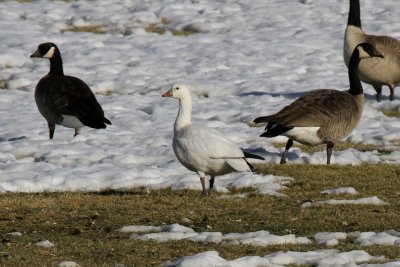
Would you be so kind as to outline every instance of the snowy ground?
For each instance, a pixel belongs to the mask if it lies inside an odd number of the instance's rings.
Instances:
[[[310,89],[325,88],[348,89],[347,71],[342,58],[342,43],[348,8],[348,0],[315,1],[311,0],[254,0],[250,1],[230,0],[205,0],[105,1],[39,1],[20,3],[13,1],[0,2],[0,87],[7,90],[0,90],[0,192],[13,191],[76,190],[146,186],[150,188],[201,188],[197,176],[189,172],[176,161],[171,147],[172,129],[178,106],[176,100],[160,98],[173,82],[184,82],[192,85],[194,99],[193,118],[195,122],[215,127],[244,148],[262,155],[269,162],[279,162],[281,150],[273,147],[270,141],[286,141],[285,138],[266,139],[258,137],[262,129],[248,127],[247,123],[259,115],[273,113]],[[61,50],[66,74],[80,77],[90,85],[113,125],[105,130],[83,129],[80,136],[73,138],[73,130],[58,126],[53,140],[49,140],[46,123],[37,110],[33,95],[36,83],[48,70],[48,62],[29,58],[40,42],[54,41]],[[391,146],[393,140],[400,139],[400,119],[385,116],[381,110],[400,110],[400,92],[394,102],[387,101],[388,89],[384,89],[385,100],[377,104],[374,90],[365,84],[367,102],[361,123],[347,139],[357,143],[370,143]],[[400,37],[398,18],[395,14],[398,6],[398,0],[362,1],[362,20],[365,31]],[[278,190],[292,178],[245,174],[228,175],[216,178],[216,189],[225,193],[232,187],[253,186],[261,193],[279,195]],[[376,151],[366,152],[350,149],[333,153],[332,162],[339,164],[359,164],[363,162],[400,163],[400,151],[383,156]],[[171,24],[161,25],[167,29],[190,29],[200,32],[186,37],[174,36],[168,31],[163,35],[146,33],[144,27],[168,19]],[[326,160],[325,151],[309,155],[294,148],[289,155],[289,162],[323,164]],[[62,32],[72,26],[99,26],[105,34]]]

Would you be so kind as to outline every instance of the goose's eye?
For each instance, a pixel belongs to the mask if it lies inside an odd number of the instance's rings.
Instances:
[[[179,87],[176,87],[176,90],[179,90]]]

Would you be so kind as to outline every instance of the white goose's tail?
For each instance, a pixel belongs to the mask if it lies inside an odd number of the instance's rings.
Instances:
[[[255,168],[254,167],[247,159],[247,158],[251,158],[261,160],[265,160],[263,157],[243,151],[244,155],[244,157],[238,158],[226,159],[228,164],[237,171],[251,171],[253,172]]]

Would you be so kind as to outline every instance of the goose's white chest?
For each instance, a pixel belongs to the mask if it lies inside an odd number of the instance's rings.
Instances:
[[[84,126],[82,122],[75,116],[69,115],[61,115],[63,119],[60,124],[61,125],[70,128],[80,128]]]
[[[318,136],[318,132],[320,128],[321,127],[294,127],[294,128],[290,130],[283,134],[293,140],[305,145],[312,146],[314,146],[319,145],[323,143],[323,140]]]

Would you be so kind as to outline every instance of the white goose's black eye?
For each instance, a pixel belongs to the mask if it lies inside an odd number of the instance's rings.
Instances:
[[[179,90],[179,87],[176,87],[176,90]]]

